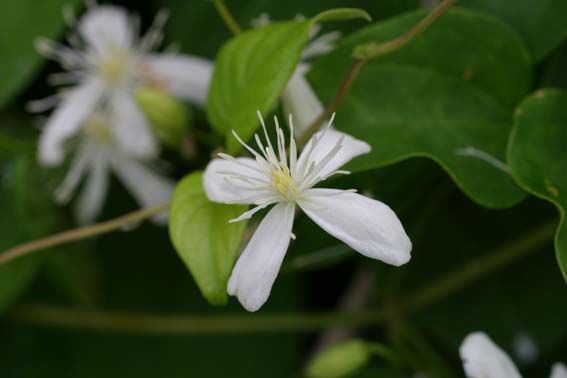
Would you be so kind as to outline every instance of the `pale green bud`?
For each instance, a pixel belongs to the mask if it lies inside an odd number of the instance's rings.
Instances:
[[[178,148],[182,145],[183,139],[188,130],[189,116],[188,112],[185,106],[172,97],[162,91],[148,87],[142,87],[136,91],[136,100],[148,118],[157,137],[166,145],[173,148]]]
[[[370,358],[370,353],[365,342],[361,340],[354,339],[329,348],[320,353],[311,361],[306,370],[306,374],[308,378],[341,378],[352,374],[367,364]]]

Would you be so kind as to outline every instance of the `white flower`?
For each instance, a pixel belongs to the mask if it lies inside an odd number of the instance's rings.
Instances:
[[[460,354],[464,364],[464,369],[465,373],[468,378],[521,378],[520,373],[508,355],[501,349],[485,334],[481,332],[475,332],[467,336],[460,347]],[[564,364],[557,363],[553,366],[550,378],[567,378],[567,370]]]
[[[329,126],[314,135],[298,158],[291,117],[289,121],[291,133],[288,154],[285,147],[285,136],[276,119],[277,146],[271,145],[261,114],[258,114],[266,137],[264,143],[256,133],[255,138],[260,152],[256,151],[242,141],[235,132],[234,135],[255,158],[234,158],[225,154],[218,154],[223,159],[215,159],[208,166],[204,175],[204,190],[211,201],[233,204],[253,204],[257,206],[232,221],[238,221],[250,218],[256,212],[270,205],[275,204],[260,224],[234,267],[227,288],[230,295],[236,295],[245,308],[252,312],[259,309],[268,297],[293,234],[292,228],[296,204],[316,223],[329,233],[365,256],[398,266],[407,262],[410,258],[411,243],[396,215],[389,207],[382,203],[357,194],[353,190],[318,189],[312,187],[334,174],[349,173],[338,169],[356,156],[369,152],[372,148],[366,143],[334,129]]]
[[[174,183],[168,179],[158,174],[150,167],[148,162],[121,150],[121,146],[114,143],[110,125],[109,115],[102,113],[95,113],[88,118],[80,135],[71,166],[63,182],[56,191],[55,195],[57,202],[64,203],[69,201],[78,187],[82,179],[87,176],[75,208],[76,215],[79,223],[84,224],[92,223],[101,211],[108,188],[111,170],[142,207],[156,206],[164,203],[169,200],[174,188]],[[154,218],[156,222],[162,223],[168,219],[165,211]]]
[[[300,61],[282,94],[281,98],[284,113],[294,115],[294,122],[296,137],[301,138],[311,124],[324,112],[324,106],[315,93],[305,76],[309,70],[310,66],[307,62],[314,58],[325,54],[332,50],[336,41],[341,37],[340,32],[329,32],[317,37],[316,36],[321,30],[321,24],[316,24],[312,26],[310,33],[310,41],[302,52]],[[269,14],[263,13],[257,18],[252,21],[252,26],[257,27],[262,27],[270,24]],[[304,16],[298,15],[295,19],[304,20]]]
[[[161,43],[162,37],[161,29],[167,18],[165,13],[158,14],[152,27],[142,38],[138,37],[137,24],[123,8],[112,6],[94,6],[73,25],[73,32],[68,36],[69,46],[42,39],[38,40],[37,46],[40,52],[57,61],[68,71],[51,76],[55,84],[73,85],[60,95],[32,103],[32,107],[39,111],[58,105],[44,127],[39,146],[39,161],[46,165],[56,165],[62,163],[64,156],[64,144],[68,138],[76,134],[89,116],[101,106],[115,113],[113,117],[116,121],[111,130],[117,142],[132,154],[140,156],[157,155],[158,144],[142,111],[138,106],[134,97],[136,89],[145,86],[158,88],[173,96],[200,104],[205,102],[212,71],[212,64],[204,59],[171,53],[157,54],[152,52]]]

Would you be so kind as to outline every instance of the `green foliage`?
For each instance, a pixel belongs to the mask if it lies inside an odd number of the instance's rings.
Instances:
[[[31,238],[42,236],[53,230],[56,219],[56,214],[47,193],[43,191],[45,176],[29,158],[17,158],[12,160],[2,162],[0,173],[0,197],[2,213],[0,220],[0,251],[14,246]],[[0,266],[0,312],[4,310],[24,292],[34,279],[40,257],[36,255],[31,255]]]
[[[171,239],[176,250],[191,272],[201,291],[211,304],[221,305],[227,302],[226,285],[238,253],[240,244],[245,230],[246,222],[228,223],[230,219],[237,217],[246,210],[246,206],[238,206],[224,205],[210,202],[206,197],[202,187],[202,173],[196,172],[187,176],[178,184],[172,200],[169,226]]]
[[[562,0],[540,0],[536,1],[528,0],[515,0],[511,2],[508,0],[463,0],[458,2],[462,6],[492,14],[507,22],[517,30],[518,30],[530,48],[535,59],[540,60],[561,43],[567,35],[567,21],[564,16],[567,12],[567,3]]]
[[[528,90],[530,81],[529,58],[521,42],[511,30],[499,21],[470,11],[456,9],[446,15],[422,35],[398,52],[367,64],[362,70],[337,113],[336,128],[368,141],[373,147],[373,152],[359,159],[350,168],[356,170],[367,169],[388,164],[413,156],[426,156],[440,163],[467,195],[482,205],[490,207],[507,207],[518,203],[524,196],[508,175],[488,163],[459,153],[463,148],[472,147],[504,160],[507,141],[512,121],[509,112],[494,99],[509,107]],[[315,64],[309,77],[322,98],[328,100],[333,96],[350,63],[350,53],[357,46],[370,40],[383,41],[402,34],[424,16],[419,12],[366,27],[343,41],[338,48]],[[447,59],[447,51],[463,50],[452,59]],[[483,46],[479,55],[479,48],[463,48],[462,40],[470,46]]]
[[[522,102],[516,110],[515,127],[510,140],[508,155],[511,173],[522,187],[531,193],[556,205],[561,215],[561,222],[556,236],[555,245],[558,263],[567,281],[567,226],[564,218],[567,207],[567,157],[566,153],[567,129],[567,92],[553,89],[540,90]]]
[[[271,111],[292,74],[299,60],[301,52],[308,40],[311,21],[291,21],[272,24],[262,28],[245,32],[226,43],[218,54],[207,105],[207,114],[212,126],[221,134],[227,135],[229,148],[235,152],[239,146],[229,131],[234,130],[245,140],[249,139],[259,124],[256,113],[257,109],[264,114]]]
[[[12,97],[21,91],[24,85],[28,83],[43,61],[34,48],[34,42],[38,37],[55,38],[63,29],[64,24],[61,12],[63,5],[79,4],[79,0],[47,0],[38,2],[33,0],[19,0],[17,1],[7,1],[2,4],[2,33],[0,33],[0,108],[10,101]]]

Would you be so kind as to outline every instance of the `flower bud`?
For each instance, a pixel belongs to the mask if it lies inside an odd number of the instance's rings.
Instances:
[[[157,137],[167,146],[174,148],[179,148],[187,131],[187,127],[189,122],[189,115],[186,108],[174,98],[159,90],[148,87],[142,87],[136,91],[136,100],[148,118]]]
[[[308,378],[340,378],[350,375],[367,364],[370,358],[370,353],[365,342],[361,340],[354,339],[332,347],[323,351],[316,356],[308,366],[306,370],[306,374]]]

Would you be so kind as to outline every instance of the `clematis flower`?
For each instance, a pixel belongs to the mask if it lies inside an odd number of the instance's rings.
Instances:
[[[460,354],[464,364],[464,370],[467,377],[472,378],[521,378],[519,371],[507,354],[501,349],[485,334],[481,332],[476,332],[467,336],[460,347]],[[557,363],[552,368],[550,378],[567,378],[567,370],[564,364]]]
[[[204,189],[210,201],[232,204],[254,204],[253,208],[231,222],[235,222],[251,218],[253,214],[271,205],[275,205],[262,221],[242,253],[233,270],[227,286],[228,293],[236,296],[247,310],[256,311],[264,304],[268,297],[290,242],[296,205],[300,207],[313,221],[330,234],[344,242],[363,255],[397,266],[404,264],[410,259],[411,243],[395,213],[385,204],[358,194],[353,190],[323,189],[313,187],[319,183],[336,174],[348,174],[339,168],[352,159],[371,150],[368,144],[336,130],[328,126],[314,135],[298,158],[291,116],[289,121],[290,133],[289,152],[287,152],[284,133],[275,118],[277,143],[274,147],[269,139],[263,119],[258,113],[264,131],[265,142],[256,133],[255,138],[259,151],[255,150],[233,133],[240,143],[253,155],[255,159],[244,157],[236,158],[223,154],[209,164],[204,175]]]
[[[84,224],[92,223],[101,211],[108,188],[110,173],[113,172],[120,181],[128,190],[142,207],[157,206],[169,200],[174,189],[174,182],[159,174],[150,165],[151,160],[144,159],[139,156],[130,154],[127,150],[122,150],[121,145],[116,143],[112,131],[111,113],[97,112],[90,116],[82,129],[76,145],[75,153],[69,170],[63,182],[56,190],[55,197],[59,203],[65,203],[69,201],[76,191],[81,181],[86,177],[81,193],[75,207],[75,212],[79,223]],[[154,221],[162,223],[168,219],[165,212],[155,217]]]
[[[39,147],[39,161],[45,165],[56,165],[62,163],[64,156],[64,144],[69,138],[78,133],[80,128],[96,109],[103,106],[113,113],[114,124],[110,130],[116,142],[133,155],[158,154],[158,144],[147,119],[135,100],[135,93],[138,88],[145,87],[157,88],[174,97],[188,100],[201,105],[205,102],[212,73],[212,63],[201,58],[172,53],[152,53],[162,41],[162,28],[167,18],[166,12],[159,13],[149,31],[140,38],[137,32],[137,23],[122,7],[105,6],[92,6],[76,23],[73,16],[67,17],[72,25],[72,33],[68,36],[69,46],[44,39],[38,40],[37,47],[40,52],[59,63],[67,72],[52,75],[54,84],[72,85],[61,94],[32,103],[32,110],[41,111],[57,106],[42,130]]]
[[[295,132],[297,137],[301,138],[308,128],[324,110],[324,106],[319,99],[305,76],[308,72],[310,68],[309,61],[314,58],[326,54],[334,48],[334,44],[341,36],[340,32],[335,31],[326,33],[317,37],[321,29],[321,24],[314,24],[310,31],[310,41],[302,52],[299,63],[284,90],[281,97],[284,113],[294,115]],[[268,25],[271,22],[268,14],[264,13],[252,21],[253,27],[260,27]],[[304,16],[298,15],[295,19],[304,20]]]

